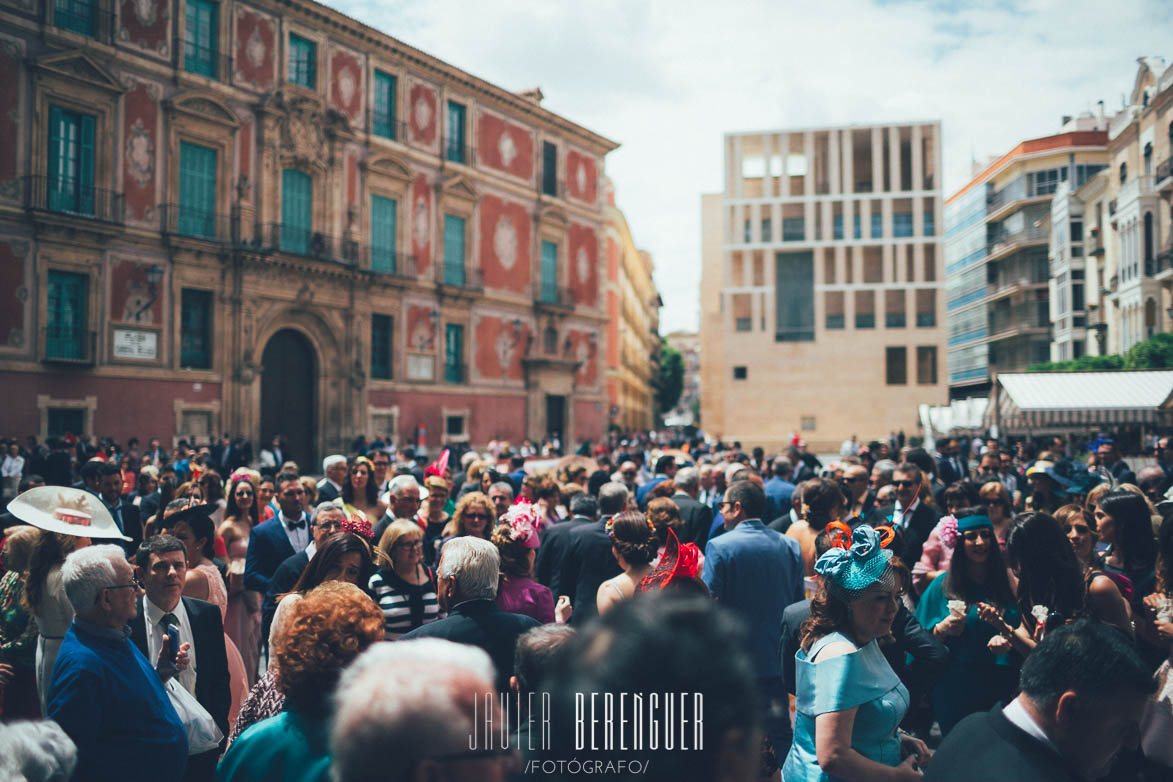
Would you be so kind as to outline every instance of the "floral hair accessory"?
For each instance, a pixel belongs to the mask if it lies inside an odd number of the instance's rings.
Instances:
[[[232,482],[243,480],[251,482],[252,478],[251,474],[247,468],[242,467],[237,469],[229,476],[229,481]]]
[[[615,517],[613,516],[606,521],[605,528],[606,534],[614,541],[616,537],[613,528],[613,521]],[[653,536],[656,532],[655,525],[650,519],[645,516],[649,528]]]
[[[867,525],[861,525],[852,532],[849,549],[843,546],[842,536],[836,536],[835,544],[818,559],[814,567],[815,572],[822,577],[827,588],[843,600],[850,600],[877,582],[893,580],[886,577],[890,571],[887,565],[893,553],[885,548],[894,533],[889,529],[874,529]]]
[[[538,533],[541,528],[541,521],[533,505],[529,503],[520,503],[512,505],[500,521],[509,527],[509,538],[514,542],[522,543],[526,548],[537,549],[540,543],[540,538]]]
[[[960,536],[956,516],[950,515],[941,520],[938,530],[938,535],[944,545],[954,549]]]
[[[365,539],[369,542],[373,542],[373,528],[371,522],[367,519],[356,514],[348,514],[346,518],[341,522],[341,531],[353,533]]]
[[[637,592],[662,590],[674,581],[694,579],[699,574],[700,550],[694,543],[680,544],[675,532],[669,528],[667,540],[663,554],[659,562],[640,582],[637,587]]]

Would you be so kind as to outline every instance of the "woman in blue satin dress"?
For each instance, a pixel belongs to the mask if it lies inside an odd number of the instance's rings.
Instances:
[[[903,782],[920,778],[919,767],[929,762],[929,749],[918,739],[897,731],[908,707],[908,692],[882,655],[877,642],[889,634],[907,572],[884,546],[891,533],[862,525],[852,532],[844,526],[828,530],[834,545],[816,561],[815,570],[824,587],[812,602],[810,618],[803,624],[800,650],[796,655],[796,712],[793,743],[782,770],[785,782]]]

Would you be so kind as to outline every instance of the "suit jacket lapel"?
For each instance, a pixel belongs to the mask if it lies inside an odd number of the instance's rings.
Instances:
[[[136,616],[130,621],[131,635],[131,640],[138,647],[145,657],[150,658],[146,637],[145,616],[145,597],[138,598],[138,610]]]

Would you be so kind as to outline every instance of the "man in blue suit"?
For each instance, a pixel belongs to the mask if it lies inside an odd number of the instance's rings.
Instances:
[[[674,477],[676,473],[677,467],[673,456],[666,455],[660,457],[655,464],[655,476],[636,490],[636,502],[641,510],[646,510],[649,493],[659,484]]]
[[[501,559],[496,546],[489,541],[473,536],[455,537],[445,544],[437,571],[437,594],[441,609],[449,612],[447,617],[423,625],[402,636],[400,640],[434,637],[479,647],[489,654],[496,669],[496,686],[499,692],[508,692],[517,637],[541,623],[531,617],[502,611],[495,603]]]
[[[790,512],[792,499],[796,486],[790,480],[793,470],[792,466],[787,458],[780,456],[773,461],[773,476],[765,484],[764,488],[767,499],[767,513],[762,520],[770,522]]]
[[[310,540],[309,517],[303,509],[304,490],[296,474],[288,472],[279,475],[276,482],[276,498],[280,510],[273,518],[256,526],[250,534],[246,557],[244,577],[245,588],[265,594],[269,591],[270,581],[278,567],[288,558],[305,549]]]
[[[773,743],[780,764],[784,759],[793,738],[788,716],[787,691],[781,667],[780,650],[782,620],[785,607],[804,598],[802,561],[798,542],[764,526],[761,518],[766,509],[764,489],[751,480],[738,480],[730,485],[720,506],[726,533],[707,542],[702,578],[720,604],[739,616],[750,631],[750,653],[762,695],[763,727]]]

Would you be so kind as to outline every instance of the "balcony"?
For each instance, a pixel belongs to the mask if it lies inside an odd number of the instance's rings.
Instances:
[[[1024,181],[1019,181],[1006,186],[1003,190],[992,193],[987,196],[986,220],[997,221],[1009,216],[1023,206],[1029,203],[1042,203],[1050,200],[1051,195],[1028,195]]]
[[[407,122],[396,119],[391,115],[373,111],[371,117],[371,134],[376,137],[394,141],[403,142],[407,137]]]
[[[567,288],[542,281],[535,297],[535,303],[541,306],[556,308],[571,309],[575,306],[573,292]]]
[[[266,248],[290,254],[305,256],[324,261],[352,265],[357,264],[359,259],[359,247],[356,241],[327,235],[298,226],[291,226],[278,223],[271,223],[263,226],[261,244]]]
[[[183,72],[197,75],[227,83],[231,80],[233,58],[225,54],[217,52],[214,48],[193,44],[176,37],[174,47],[177,57],[177,67]]]
[[[444,161],[470,166],[475,165],[475,150],[473,146],[469,144],[457,144],[450,139],[445,141],[444,148]]]
[[[116,22],[115,13],[103,10],[97,0],[56,0],[53,4],[51,20],[54,27],[93,39],[101,43],[112,44],[115,39]]]
[[[229,243],[232,238],[232,224],[231,215],[180,207],[176,204],[167,204],[162,207],[163,211],[163,231],[167,235],[217,243]]]
[[[1122,212],[1134,202],[1142,198],[1155,195],[1153,176],[1142,175],[1132,177],[1120,186],[1117,199],[1110,204],[1110,213],[1115,215],[1115,209],[1111,204],[1117,204]]]
[[[124,221],[124,195],[118,192],[82,185],[76,181],[42,176],[25,177],[26,195],[26,206],[30,211],[59,214],[94,222],[121,226]]]
[[[80,366],[87,366],[95,364],[96,350],[96,332],[88,329],[74,328],[57,325],[50,326],[43,330],[43,349],[42,358],[43,362]]]
[[[467,365],[463,363],[450,363],[446,361],[444,365],[444,382],[450,384],[461,384],[467,382],[468,374]]]
[[[1156,169],[1155,180],[1155,186],[1158,192],[1164,193],[1169,190],[1173,190],[1173,157],[1170,157],[1159,164]]]
[[[567,191],[566,181],[562,180],[552,180],[543,176],[540,191],[540,195],[543,197],[566,199]]]
[[[1037,245],[1045,245],[1049,240],[1049,232],[1041,227],[1031,226],[1014,232],[1008,232],[1002,231],[995,234],[987,245],[987,261],[997,260],[1025,247]]]
[[[483,274],[480,269],[468,269],[462,264],[458,265],[443,263],[437,263],[435,268],[436,282],[444,287],[450,293],[478,293],[484,290]]]
[[[990,313],[988,320],[989,341],[993,341],[1028,334],[1048,333],[1050,325],[1046,301],[1021,304],[1005,308],[999,308]]]
[[[1087,256],[1092,257],[1101,256],[1105,254],[1105,249],[1102,237],[1097,233],[1091,232],[1085,240],[1085,252]]]

